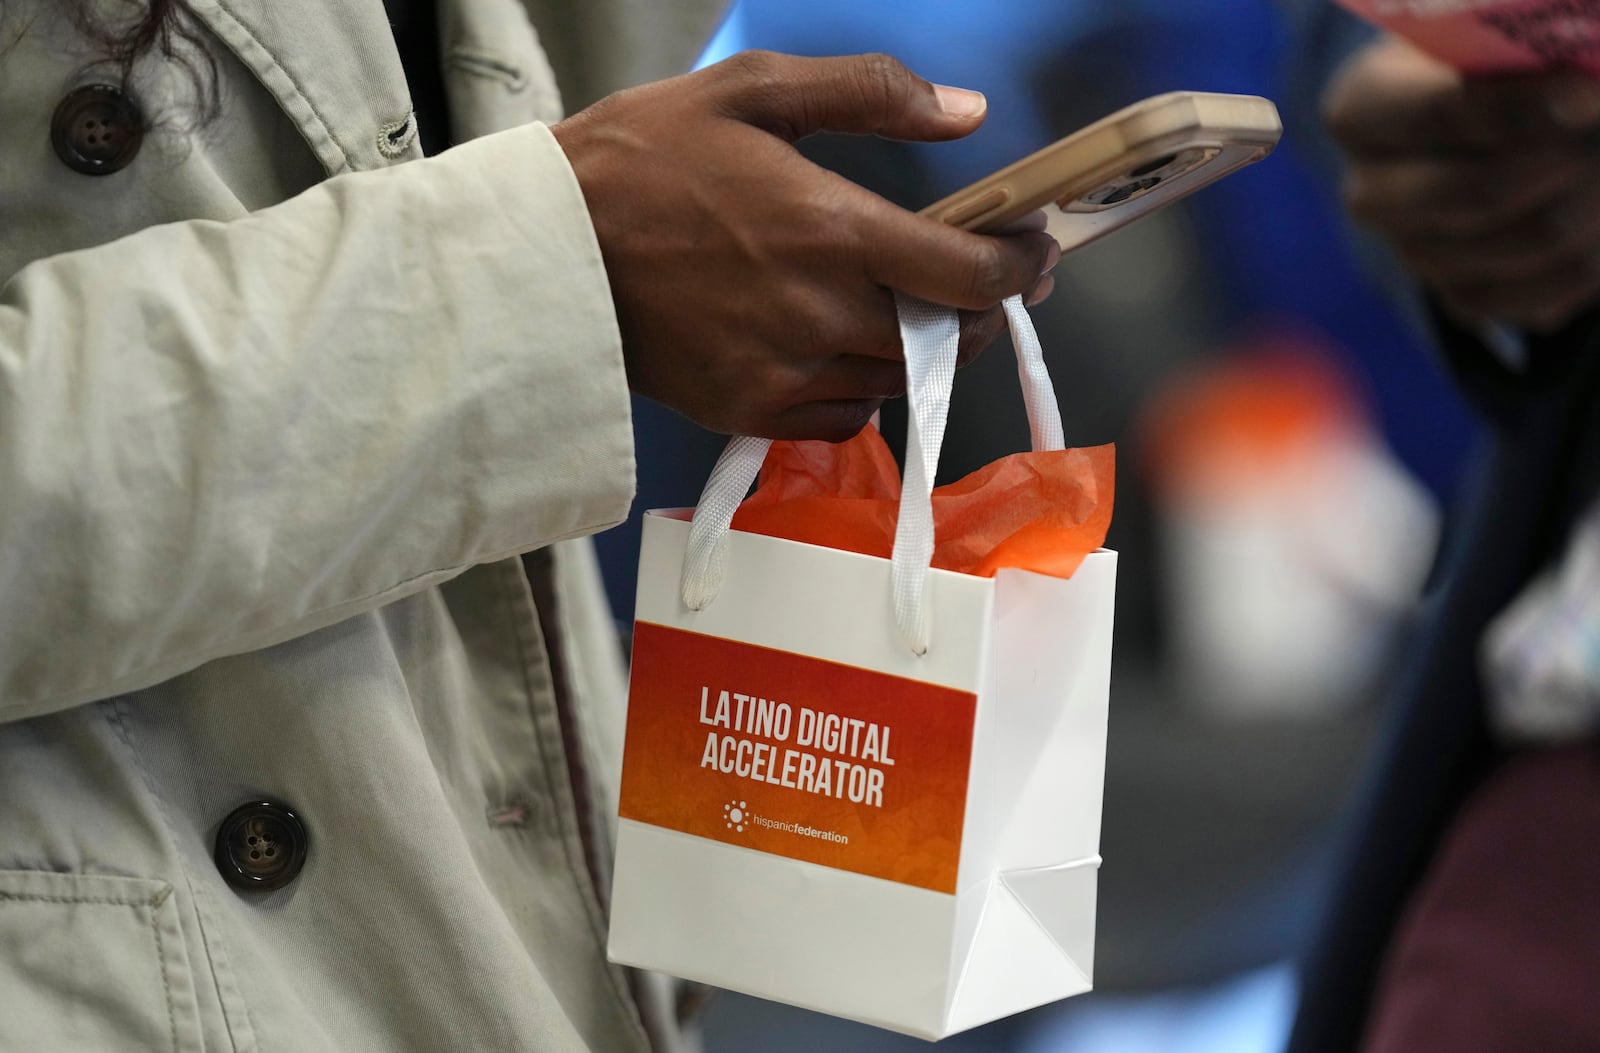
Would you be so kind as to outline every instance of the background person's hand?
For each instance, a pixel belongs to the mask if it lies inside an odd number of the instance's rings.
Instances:
[[[1600,82],[1578,73],[1468,78],[1401,41],[1387,37],[1353,56],[1336,76],[1324,99],[1324,116],[1349,162],[1344,185],[1345,203],[1356,219],[1381,234],[1450,311],[1465,320],[1500,322],[1542,331],[1557,328],[1600,297]]]
[[[966,233],[909,212],[805,160],[790,143],[822,129],[914,140],[948,140],[973,132],[985,116],[981,95],[933,86],[882,55],[808,60],[753,51],[690,75],[619,93],[554,126],[587,200],[612,286],[631,386],[713,430],[785,438],[845,439],[860,429],[885,398],[904,391],[904,372],[891,289],[963,310],[963,359],[969,359],[1005,327],[998,303],[1009,295],[1047,296],[1059,249],[1049,235],[1037,230],[990,237]]]

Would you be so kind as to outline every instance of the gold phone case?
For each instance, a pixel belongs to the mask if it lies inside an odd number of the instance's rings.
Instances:
[[[1145,99],[1079,130],[1049,146],[923,209],[921,213],[966,230],[991,232],[1053,202],[1066,214],[1051,222],[1052,233],[1065,234],[1064,252],[1084,244],[1268,155],[1281,137],[1282,123],[1273,103],[1262,97],[1197,92],[1174,92]]]

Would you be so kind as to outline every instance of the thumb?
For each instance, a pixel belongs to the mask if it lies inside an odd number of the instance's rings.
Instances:
[[[912,73],[894,57],[876,54],[829,58],[804,58],[759,51],[740,53],[708,69],[722,81],[724,113],[792,142],[821,130],[876,135],[886,138],[922,141],[948,140],[968,135],[981,124],[986,113],[986,101],[980,92],[932,84]]]

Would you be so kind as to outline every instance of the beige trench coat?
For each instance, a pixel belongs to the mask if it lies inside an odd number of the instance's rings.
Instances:
[[[634,485],[628,395],[606,277],[579,189],[543,120],[558,117],[556,89],[524,10],[515,0],[441,0],[448,88],[456,135],[486,137],[419,161],[407,92],[379,0],[193,0],[218,67],[219,116],[203,123],[188,79],[170,62],[143,60],[131,84],[153,127],[131,165],[109,177],[70,171],[51,148],[51,114],[73,87],[112,80],[50,0],[0,0],[0,1052],[638,1050],[675,1045],[667,987],[604,962],[604,893],[624,681],[587,536],[625,517]],[[276,892],[238,891],[212,858],[220,823],[239,804],[265,798],[290,806],[305,821],[307,854],[298,876]]]

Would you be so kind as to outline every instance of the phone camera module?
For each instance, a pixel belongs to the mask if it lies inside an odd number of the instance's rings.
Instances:
[[[1103,197],[1098,200],[1100,205],[1112,205],[1120,203],[1159,184],[1163,178],[1159,176],[1150,176],[1145,178],[1134,180],[1123,184],[1113,189]]]
[[[1176,188],[1191,184],[1190,174],[1218,156],[1221,151],[1218,147],[1196,146],[1146,160],[1085,193],[1076,193],[1058,200],[1059,207],[1068,212],[1097,212],[1114,207],[1140,196],[1161,184],[1168,184]]]

